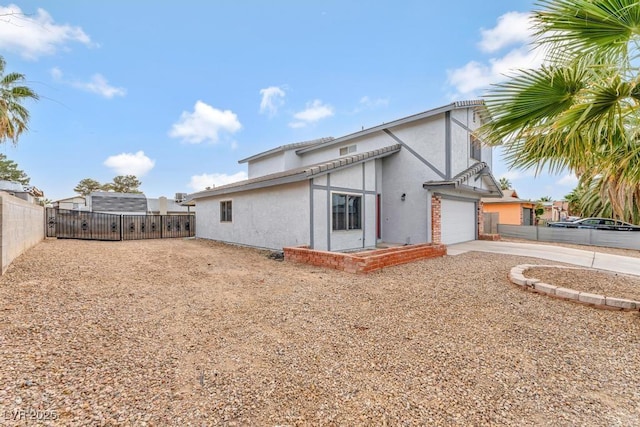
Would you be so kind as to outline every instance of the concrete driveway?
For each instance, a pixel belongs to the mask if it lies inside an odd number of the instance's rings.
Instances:
[[[485,252],[545,259],[564,263],[640,276],[640,258],[630,257],[585,250],[575,249],[561,246],[524,243],[476,240],[447,246],[447,255],[456,255],[471,251]]]

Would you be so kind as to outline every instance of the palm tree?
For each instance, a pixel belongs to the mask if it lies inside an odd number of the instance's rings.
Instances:
[[[26,80],[24,74],[12,73],[4,74],[6,62],[0,55],[0,143],[10,140],[16,144],[20,135],[29,128],[27,126],[29,119],[29,112],[22,104],[25,99],[38,99],[38,95],[28,87],[21,84]]]
[[[610,203],[613,216],[629,220],[636,217],[639,209],[637,202],[640,190],[640,77],[637,66],[637,59],[640,52],[640,3],[636,0],[538,0],[542,9],[534,12],[532,20],[537,39],[535,44],[546,52],[545,65],[535,70],[521,70],[505,82],[494,86],[486,96],[488,115],[486,124],[481,129],[483,140],[493,145],[504,144],[505,157],[512,167],[544,169],[557,172],[567,168],[578,176],[580,185],[587,187],[597,178],[599,195],[605,203]]]
[[[501,190],[507,190],[511,189],[512,185],[510,181],[510,180],[505,177],[501,177],[503,178],[500,178],[499,183]]]

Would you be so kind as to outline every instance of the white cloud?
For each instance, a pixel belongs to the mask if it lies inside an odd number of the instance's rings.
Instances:
[[[63,77],[63,73],[62,72],[58,67],[53,67],[55,68],[51,69],[50,73],[53,79],[57,81],[61,81]]]
[[[305,127],[308,124],[305,122],[296,121],[288,123],[290,128],[296,129]]]
[[[509,180],[509,181],[513,181],[525,178],[531,178],[536,176],[535,170],[531,169],[525,170],[513,170],[513,169],[504,172],[498,175],[498,179],[505,178]]]
[[[568,173],[561,177],[556,183],[557,185],[571,187],[575,187],[578,183],[578,179],[574,174],[570,173]]]
[[[507,75],[519,69],[538,68],[542,63],[543,55],[538,51],[532,50],[527,47],[517,48],[512,50],[500,58],[490,58],[487,63],[481,63],[476,61],[472,61],[460,68],[447,71],[448,77],[448,83],[454,87],[460,95],[469,97],[477,95],[476,92],[486,88],[490,85],[505,80]]]
[[[306,104],[306,109],[296,113],[292,116],[297,120],[288,124],[293,128],[300,128],[312,123],[316,122],[324,118],[329,117],[334,115],[333,107],[327,104],[323,104],[321,100],[317,99]]]
[[[116,96],[126,96],[126,88],[110,86],[105,77],[100,74],[94,74],[89,82],[76,82],[72,83],[73,86],[88,92],[97,94],[103,97],[110,99]]]
[[[267,88],[259,90],[262,97],[260,105],[260,113],[262,114],[267,113],[271,118],[277,114],[278,110],[284,103],[285,91],[281,88],[276,86],[272,86]]]
[[[197,144],[208,140],[213,143],[218,142],[220,132],[226,132],[232,134],[240,130],[242,126],[238,119],[236,114],[229,110],[219,110],[201,101],[197,101],[192,112],[183,112],[178,122],[173,125],[168,136],[175,138],[181,138],[184,142]]]
[[[34,60],[41,56],[54,54],[58,49],[63,48],[70,42],[77,42],[89,46],[93,46],[90,37],[79,27],[66,24],[56,24],[50,14],[40,7],[35,14],[25,14],[20,7],[13,4],[6,6],[0,6],[0,15],[3,21],[0,27],[0,50],[6,50],[18,53],[24,58]]]
[[[53,79],[84,91],[96,94],[108,99],[110,99],[116,96],[126,96],[126,89],[121,87],[115,87],[110,85],[104,76],[98,73],[93,75],[90,81],[86,82],[75,80],[65,80],[61,69],[54,67],[50,72]]]
[[[531,28],[531,13],[508,12],[498,18],[498,23],[494,28],[488,29],[481,29],[482,38],[478,45],[482,51],[492,53],[511,45],[522,44],[528,43],[533,38],[533,31]]]
[[[146,156],[142,150],[135,153],[123,153],[109,157],[105,160],[104,165],[110,168],[119,175],[134,175],[138,177],[144,176],[147,173],[155,166],[155,161]]]
[[[502,55],[490,58],[484,61],[471,61],[459,68],[447,71],[447,83],[455,88],[456,93],[453,98],[464,97],[469,98],[477,96],[479,91],[486,89],[490,85],[505,80],[507,75],[520,69],[538,68],[543,62],[544,56],[542,51],[532,49],[530,43],[533,37],[529,25],[530,14],[514,12],[509,12],[499,18],[496,27],[488,30],[481,30],[482,38],[479,44],[481,50],[488,53],[494,53],[506,47],[517,45]]]
[[[230,175],[218,173],[197,175],[192,176],[189,185],[194,191],[201,191],[209,187],[220,186],[248,179],[247,173],[243,171]]]
[[[389,100],[384,98],[380,98],[372,99],[368,96],[364,96],[359,100],[360,105],[370,108],[388,106],[389,102]]]

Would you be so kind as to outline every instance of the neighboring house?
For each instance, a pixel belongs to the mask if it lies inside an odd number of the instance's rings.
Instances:
[[[20,183],[11,181],[0,180],[0,191],[4,192],[21,199],[34,204],[38,203],[44,196],[43,192],[37,188],[33,186],[24,186]]]
[[[84,196],[78,196],[80,195],[58,200],[53,202],[53,208],[69,210],[88,210],[86,199]]]
[[[535,218],[535,203],[528,200],[524,200],[519,198],[515,190],[511,189],[507,190],[502,190],[503,194],[502,198],[482,198],[484,214],[493,213],[497,213],[499,217],[497,222],[500,224],[519,225],[533,225]]]
[[[476,239],[482,231],[481,216],[481,197],[502,197],[499,187],[491,173],[492,155],[491,147],[482,147],[471,133],[480,125],[484,107],[482,101],[465,101],[451,104],[338,138],[326,138],[278,147],[239,161],[248,164],[249,179],[192,194],[198,221],[197,237],[278,250],[287,246],[307,245],[316,250],[343,251],[374,247],[379,242],[410,244],[430,242],[448,244]]]
[[[560,201],[544,202],[540,202],[544,210],[543,214],[540,217],[541,220],[548,222],[561,221],[565,221],[569,215],[569,203],[565,200]]]
[[[94,212],[120,214],[135,215],[172,215],[189,214],[192,209],[188,206],[183,206],[182,203],[186,197],[186,193],[176,193],[175,199],[168,199],[167,197],[153,198],[148,198],[142,193],[93,192],[87,196],[76,196],[56,201],[52,204],[54,208],[72,210],[89,211]]]
[[[159,198],[147,198],[147,204],[148,214],[159,215],[180,215],[189,214],[191,211],[190,206],[181,204],[184,202],[183,198],[178,198],[179,192],[173,200],[163,196]]]
[[[147,199],[144,194],[138,193],[95,192],[86,197],[87,205],[92,212],[108,213],[113,214],[142,215],[146,215],[148,210],[147,203]]]

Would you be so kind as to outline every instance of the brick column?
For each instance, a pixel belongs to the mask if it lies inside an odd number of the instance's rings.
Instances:
[[[436,195],[432,195],[431,204],[431,213],[432,243],[437,244],[441,244],[441,197]]]
[[[478,234],[477,239],[480,235],[484,234],[484,222],[483,207],[483,203],[480,199],[477,204],[478,208],[477,209],[478,232]]]

